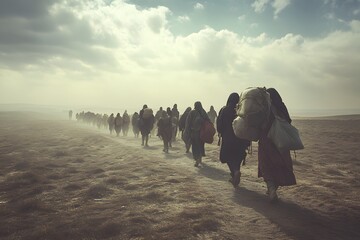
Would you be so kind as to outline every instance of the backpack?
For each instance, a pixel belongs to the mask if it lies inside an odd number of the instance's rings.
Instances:
[[[270,112],[271,101],[270,98],[270,94],[266,92],[266,88],[259,88],[253,87],[245,89],[241,94],[240,98],[236,111],[238,116],[233,122],[233,128],[235,135],[239,138],[245,139],[251,141],[258,141],[259,139],[261,130],[262,130],[267,122]]]
[[[208,120],[206,120],[202,123],[200,131],[200,138],[203,142],[211,144],[214,140],[214,136],[216,132],[216,130],[212,122]]]

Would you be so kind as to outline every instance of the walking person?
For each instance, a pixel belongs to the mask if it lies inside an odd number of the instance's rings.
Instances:
[[[136,112],[132,115],[131,119],[132,127],[134,136],[136,137],[134,138],[138,138],[140,130],[139,129],[139,114]]]
[[[148,143],[149,135],[151,131],[153,128],[154,123],[154,119],[155,119],[153,114],[152,109],[148,108],[147,105],[144,105],[142,110],[140,111],[139,116],[139,126],[142,137],[142,146],[144,146],[148,147]]]
[[[287,108],[283,102],[281,97],[275,88],[270,88],[266,90],[270,95],[272,111],[270,113],[269,120],[266,126],[262,131],[258,143],[258,177],[262,177],[266,183],[267,187],[267,192],[269,195],[269,197],[272,202],[277,201],[278,197],[276,192],[279,186],[286,186],[295,185],[296,181],[295,176],[293,172],[293,166],[292,159],[290,154],[290,150],[285,150],[279,151],[267,136],[270,129],[275,118],[274,113],[284,119],[290,123],[292,121],[288,112]]]
[[[107,121],[109,128],[110,134],[112,134],[114,130],[115,122],[114,114],[113,113],[108,117]]]
[[[172,110],[171,108],[172,116],[172,142],[176,141],[177,131],[178,133],[179,112],[177,108],[177,104],[174,104]]]
[[[173,137],[172,138],[174,126],[173,123],[173,113],[170,107],[167,107],[166,112],[170,119],[171,127],[171,140],[169,142],[169,146],[171,149],[172,145],[172,141]]]
[[[186,152],[187,153],[188,153],[191,146],[191,144],[190,139],[186,139],[184,136],[184,132],[185,128],[186,120],[191,110],[192,110],[191,107],[188,107],[181,116],[179,122],[179,130],[181,133],[181,137],[185,144]]]
[[[123,136],[127,136],[129,129],[130,122],[130,118],[127,112],[127,110],[125,110],[124,114],[123,112],[122,123],[122,128]]]
[[[157,123],[158,130],[158,134],[157,134],[163,141],[164,146],[163,151],[163,152],[168,153],[169,151],[169,147],[171,142],[172,130],[172,126],[171,119],[167,112],[163,111],[161,116]]]
[[[232,123],[236,116],[236,110],[235,112],[236,105],[239,101],[239,94],[233,92],[228,98],[226,105],[220,110],[219,115],[217,119],[217,130],[222,139],[220,153],[220,159],[222,163],[226,163],[230,171],[231,177],[229,181],[232,183],[235,188],[239,185],[241,176],[240,167],[246,156],[246,148],[250,145],[250,141],[236,137],[233,130]]]
[[[194,105],[194,109],[190,111],[190,112],[186,120],[184,135],[187,140],[187,141],[191,141],[192,147],[192,151],[193,157],[195,161],[195,167],[198,167],[201,162],[205,152],[204,148],[204,144],[205,144],[200,138],[200,130],[202,125],[204,121],[210,121],[205,110],[204,110],[200,101],[196,101]]]
[[[218,116],[216,111],[215,110],[213,106],[211,106],[209,112],[207,112],[208,115],[210,120],[214,125],[215,123],[215,122]]]
[[[122,127],[123,120],[122,122],[122,116],[121,118],[120,113],[117,113],[117,114],[114,120],[114,128],[117,136],[118,138],[121,131]]]

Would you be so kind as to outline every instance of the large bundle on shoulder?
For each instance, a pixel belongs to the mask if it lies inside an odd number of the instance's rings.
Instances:
[[[152,117],[153,115],[153,110],[150,108],[145,108],[142,116],[144,120],[145,119],[148,119]]]
[[[269,115],[270,111],[271,102],[269,93],[267,93],[266,88],[253,87],[245,89],[241,94],[240,98],[236,111],[238,116],[233,122],[233,128],[235,135],[239,138],[246,139],[250,141],[258,141],[259,139],[261,130],[263,129],[268,120]]]

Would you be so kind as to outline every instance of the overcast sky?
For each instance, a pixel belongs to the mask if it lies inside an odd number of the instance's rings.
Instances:
[[[69,106],[69,108],[102,107],[139,110],[144,103],[155,109],[160,106],[167,107],[177,103],[181,112],[198,100],[202,101],[206,110],[212,105],[217,109],[224,105],[230,93],[243,91],[246,87],[261,86],[277,88],[291,113],[299,109],[360,109],[360,0],[212,0],[202,1],[180,0],[8,0],[0,0],[0,104],[19,103]]]

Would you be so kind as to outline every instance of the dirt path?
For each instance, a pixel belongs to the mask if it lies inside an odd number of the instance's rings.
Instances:
[[[316,149],[308,147],[308,152],[298,153],[298,159],[295,163],[295,171],[299,185],[279,190],[280,202],[276,204],[270,204],[265,193],[265,185],[257,177],[256,144],[254,144],[254,154],[248,157],[246,166],[242,166],[242,177],[239,189],[235,189],[227,181],[229,177],[227,166],[218,162],[219,147],[215,145],[206,145],[206,156],[203,160],[203,166],[195,169],[191,155],[185,154],[183,144],[176,142],[168,155],[162,152],[162,142],[154,137],[149,140],[150,147],[146,148],[140,146],[140,140],[131,136],[117,138],[97,129],[79,123],[47,118],[41,115],[7,114],[2,113],[0,131],[0,215],[0,239],[296,239],[360,239],[360,232],[358,165],[350,165],[352,169],[344,164],[342,168],[328,169],[334,162],[325,165],[319,162],[314,166],[309,165],[311,158],[322,159]],[[313,127],[313,122],[299,122],[307,142],[311,143],[319,133],[307,131]],[[334,183],[347,185],[346,196],[336,191],[339,185],[329,184],[329,179],[338,179]],[[344,156],[357,147],[350,143],[342,147]],[[353,135],[355,141],[360,135]]]
[[[352,225],[352,221],[356,221],[360,218],[354,219],[346,219],[351,222],[348,224],[340,219],[333,219],[323,216],[319,213],[298,205],[297,201],[301,201],[304,199],[297,199],[296,203],[286,198],[285,190],[280,192],[285,194],[278,204],[270,204],[265,193],[266,187],[262,180],[257,178],[257,167],[256,163],[257,145],[253,142],[253,154],[247,157],[247,165],[242,167],[242,178],[240,188],[234,189],[227,181],[229,177],[229,173],[226,164],[222,164],[218,162],[219,147],[215,143],[210,145],[206,143],[206,149],[207,155],[203,160],[203,165],[199,168],[194,168],[191,154],[185,154],[183,143],[179,141],[175,143],[169,154],[161,153],[162,143],[159,139],[154,137],[150,139],[151,148],[144,148],[140,146],[140,139],[115,138],[105,133],[106,137],[118,142],[122,145],[133,148],[150,158],[163,158],[171,167],[175,167],[182,172],[185,172],[198,181],[201,186],[202,191],[206,192],[210,201],[217,201],[222,205],[221,210],[229,221],[224,224],[228,225],[227,231],[233,232],[234,236],[243,234],[248,238],[258,239],[267,238],[301,239],[348,239],[357,239],[360,235],[360,231]]]

